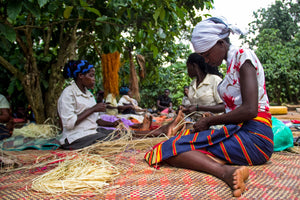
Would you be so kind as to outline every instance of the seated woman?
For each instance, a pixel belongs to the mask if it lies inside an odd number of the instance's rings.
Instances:
[[[195,112],[195,114],[191,116],[193,121],[197,121],[201,117],[204,112],[220,113],[225,111],[224,104],[217,91],[217,87],[222,80],[217,74],[217,72],[211,71],[207,64],[205,63],[204,58],[200,55],[196,53],[189,54],[186,64],[189,77],[194,78],[191,83],[189,87],[187,96],[190,103],[190,105],[183,106],[182,109],[185,114],[189,114],[190,113]]]
[[[120,93],[122,96],[119,101],[118,104],[118,109],[120,113],[125,114],[137,114],[140,112],[145,112],[148,110],[144,109],[143,109],[138,106],[138,102],[133,98],[132,99],[132,94],[129,88],[125,87],[121,87],[120,89]]]
[[[217,66],[221,65],[223,60],[227,60],[227,73],[223,80],[218,87],[218,91],[225,104],[226,113],[203,118],[199,119],[193,127],[193,129],[187,129],[183,131],[177,136],[173,137],[166,141],[155,145],[152,150],[146,153],[145,158],[149,165],[154,165],[163,162],[175,167],[189,169],[210,174],[224,181],[233,191],[233,196],[238,197],[247,189],[245,183],[249,176],[249,169],[245,165],[260,165],[266,163],[272,156],[274,144],[273,139],[271,116],[269,112],[269,103],[265,83],[264,71],[262,65],[253,51],[243,48],[238,48],[230,44],[229,37],[229,33],[237,29],[233,29],[221,19],[213,17],[198,23],[195,28],[192,34],[192,43],[196,53],[201,54],[207,63],[213,66]],[[222,128],[213,130],[208,129],[211,125],[225,124]],[[243,165],[238,167],[231,165]]]
[[[7,100],[4,95],[0,94],[0,140],[2,140],[11,136],[13,131],[13,119],[11,115],[10,109],[10,105],[8,101]]]
[[[97,120],[100,112],[105,112],[107,105],[104,103],[97,103],[93,95],[89,90],[93,88],[95,84],[95,67],[84,60],[79,60],[77,61],[69,61],[64,67],[63,74],[65,78],[73,78],[74,82],[64,89],[58,100],[58,112],[63,126],[62,136],[60,140],[61,148],[70,150],[75,149],[79,149],[90,145],[94,143],[98,140],[105,140],[116,139],[107,137],[113,131],[100,128],[97,128]]]
[[[189,129],[198,119],[213,115],[210,113],[221,113],[225,111],[225,106],[217,91],[217,87],[222,80],[219,76],[218,70],[208,68],[208,65],[204,62],[204,58],[200,55],[196,53],[193,53],[189,55],[186,63],[188,74],[191,78],[194,78],[189,86],[185,86],[184,90],[186,99],[185,100],[180,108],[180,111],[175,119],[171,123],[181,123],[181,126],[173,126],[170,129],[170,124],[165,125],[151,132],[152,136],[157,136],[165,133],[168,137],[175,136],[180,129],[184,127]],[[190,114],[188,117],[183,114]],[[181,122],[183,120],[187,122]]]

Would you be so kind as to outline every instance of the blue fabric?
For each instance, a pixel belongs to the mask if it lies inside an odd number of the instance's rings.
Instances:
[[[272,128],[258,121],[251,120],[246,122],[241,126],[237,125],[228,125],[224,126],[220,129],[214,130],[208,130],[197,133],[197,135],[184,132],[182,136],[175,136],[166,141],[162,145],[162,161],[174,155],[174,149],[176,149],[176,155],[185,152],[197,149],[203,149],[215,155],[215,156],[232,164],[245,165],[257,165],[262,164],[269,160],[273,152],[273,135]],[[194,145],[195,149],[191,146]]]

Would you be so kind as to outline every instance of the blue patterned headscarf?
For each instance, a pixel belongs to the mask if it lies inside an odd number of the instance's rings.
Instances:
[[[76,61],[70,61],[65,65],[64,70],[64,76],[67,78],[72,78],[76,79],[78,75],[78,73],[83,73],[81,74],[87,73],[90,69],[94,67],[94,66],[88,63],[88,61],[84,60],[78,60]]]
[[[125,95],[131,90],[127,87],[121,87],[120,89],[120,93],[121,95]]]

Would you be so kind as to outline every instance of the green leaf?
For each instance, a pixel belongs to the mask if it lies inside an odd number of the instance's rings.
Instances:
[[[24,2],[24,7],[30,12],[37,18],[40,19],[41,15],[40,10],[35,4],[27,2]]]
[[[20,1],[8,1],[7,10],[8,16],[11,20],[15,20],[17,16],[18,16],[22,9],[22,2]]]
[[[101,16],[101,13],[99,12],[100,11],[94,8],[89,7],[85,7],[85,9],[91,12],[97,14],[95,15]]]
[[[151,45],[151,49],[153,53],[153,57],[155,58],[158,54],[158,49],[155,45]]]
[[[104,35],[109,35],[111,28],[109,24],[105,24],[103,30]]]
[[[83,7],[88,7],[89,6],[88,3],[84,0],[80,0],[80,5]]]
[[[103,17],[99,17],[96,19],[96,23],[95,23],[98,27],[98,25],[102,25],[104,23],[99,23],[105,21],[109,18],[106,16],[101,16]]]
[[[38,0],[38,2],[41,9],[46,3],[47,5],[48,1],[48,0]]]
[[[11,27],[5,24],[0,24],[0,30],[3,36],[4,34],[5,38],[11,42],[14,42],[16,39],[16,34],[15,30]]]
[[[67,6],[65,10],[64,11],[63,15],[65,19],[68,19],[70,16],[73,9],[73,6]]]
[[[159,15],[161,20],[164,20],[165,19],[165,15],[166,15],[165,9],[161,8],[161,10],[160,15]]]
[[[161,8],[160,8],[156,9],[156,10],[153,16],[153,17],[155,21],[155,26],[157,26],[157,20],[159,16],[161,11],[160,12]]]

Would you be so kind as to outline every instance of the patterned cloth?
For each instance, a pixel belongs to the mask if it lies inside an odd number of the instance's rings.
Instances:
[[[148,164],[151,165],[157,164],[166,159],[184,152],[195,150],[201,150],[205,149],[208,153],[213,155],[231,164],[246,165],[257,165],[262,164],[269,160],[273,152],[273,134],[271,126],[271,116],[266,113],[260,113],[259,116],[249,121],[236,125],[232,124],[223,126],[221,129],[215,130],[208,130],[191,134],[189,129],[183,131],[177,136],[173,137],[166,141],[158,144],[150,151],[145,154],[145,158]]]
[[[46,139],[40,138],[33,138],[25,137],[20,135],[18,136],[13,136],[9,138],[5,139],[0,142],[0,146],[1,150],[6,151],[22,151],[27,149],[46,150],[54,150],[59,148],[60,147],[58,139],[61,136],[57,136],[57,138]]]

